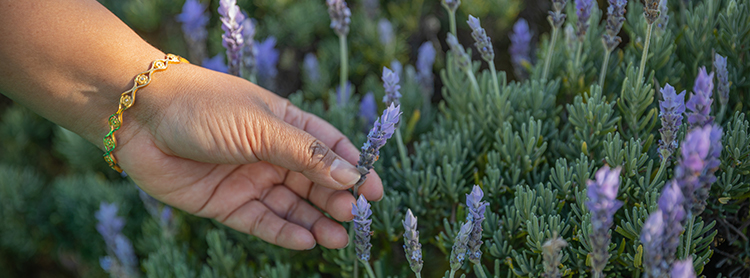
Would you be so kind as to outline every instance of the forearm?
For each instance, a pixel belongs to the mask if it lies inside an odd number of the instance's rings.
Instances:
[[[101,148],[101,139],[107,130],[106,118],[116,111],[120,94],[132,87],[134,75],[147,69],[151,60],[164,58],[164,54],[144,41],[126,25],[95,0],[18,1],[12,0],[0,0],[0,91],[15,101],[33,110],[48,119],[79,134]],[[163,75],[165,83],[170,81]]]

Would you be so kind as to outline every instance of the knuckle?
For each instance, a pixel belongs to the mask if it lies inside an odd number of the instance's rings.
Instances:
[[[316,169],[322,167],[329,167],[332,163],[334,159],[333,153],[331,151],[324,143],[317,139],[313,139],[308,145],[308,151],[309,157],[308,166],[306,170],[311,170]]]

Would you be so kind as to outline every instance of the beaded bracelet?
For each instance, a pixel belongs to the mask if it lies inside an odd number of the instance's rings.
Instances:
[[[108,120],[110,130],[103,139],[103,143],[105,150],[104,159],[112,169],[121,173],[122,173],[122,169],[119,166],[112,152],[113,152],[116,146],[115,132],[121,127],[122,121],[122,115],[124,111],[131,107],[134,103],[136,92],[140,89],[147,86],[151,80],[151,76],[153,72],[167,70],[169,63],[189,63],[187,60],[179,56],[172,54],[167,54],[165,59],[159,59],[152,62],[150,68],[146,71],[139,74],[134,78],[134,84],[131,89],[121,94],[119,103],[119,107],[116,113],[111,115]]]

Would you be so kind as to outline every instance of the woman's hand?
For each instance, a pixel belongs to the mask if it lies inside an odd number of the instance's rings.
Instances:
[[[124,125],[117,134],[118,146],[114,153],[121,166],[142,189],[163,202],[198,216],[213,218],[234,229],[257,236],[265,241],[291,249],[311,249],[318,243],[328,248],[342,248],[348,244],[347,232],[341,225],[325,216],[320,209],[339,221],[351,221],[351,206],[356,200],[346,189],[352,186],[361,176],[354,167],[358,158],[358,149],[338,130],[320,118],[300,110],[288,101],[242,79],[190,65],[174,64],[167,71],[155,73],[153,83],[138,93],[135,105],[124,113]],[[378,200],[383,196],[381,179],[373,172],[359,190],[367,199]]]

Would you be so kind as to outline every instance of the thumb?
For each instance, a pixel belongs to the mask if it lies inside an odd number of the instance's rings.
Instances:
[[[261,147],[256,153],[257,159],[301,173],[313,182],[335,190],[345,189],[351,187],[360,179],[361,175],[355,166],[334,152],[331,148],[339,143],[335,141],[334,146],[329,146],[314,136],[273,116],[268,122],[261,137]],[[342,135],[342,140],[347,140]]]

